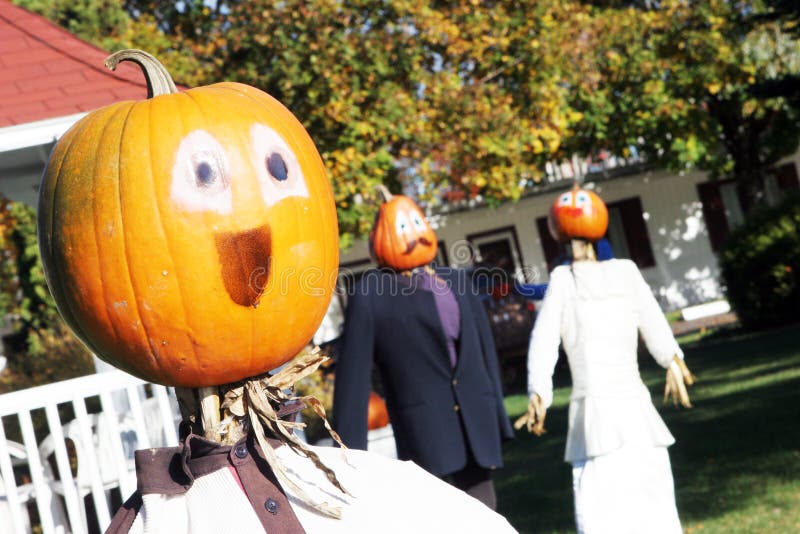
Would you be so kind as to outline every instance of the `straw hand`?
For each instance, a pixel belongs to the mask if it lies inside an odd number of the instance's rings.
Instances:
[[[523,426],[527,426],[528,431],[538,436],[545,434],[547,430],[543,427],[546,415],[546,410],[540,396],[534,393],[530,398],[527,412],[517,419],[514,424],[514,428],[518,430]]]

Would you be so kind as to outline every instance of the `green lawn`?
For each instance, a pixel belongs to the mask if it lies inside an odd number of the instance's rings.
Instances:
[[[710,336],[684,347],[688,364],[701,381],[690,390],[695,409],[679,410],[661,405],[664,372],[652,362],[642,366],[643,377],[650,388],[659,410],[677,441],[670,449],[679,510],[686,533],[783,533],[800,532],[800,328],[795,327],[781,331],[748,335],[729,333],[714,338]],[[522,431],[505,448],[506,465],[496,476],[499,510],[521,532],[574,532],[570,466],[563,461],[569,388],[569,376],[556,376],[557,389],[554,404],[547,416],[548,434],[539,439]],[[522,394],[506,398],[507,409],[512,419],[524,412],[526,400]]]

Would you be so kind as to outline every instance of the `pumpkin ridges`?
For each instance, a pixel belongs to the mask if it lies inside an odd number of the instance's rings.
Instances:
[[[62,205],[75,186],[91,188],[91,184],[84,183],[85,176],[82,172],[79,176],[61,177],[65,166],[75,166],[76,162],[83,159],[81,154],[73,154],[73,151],[82,151],[94,147],[100,138],[99,134],[96,138],[87,137],[84,133],[93,130],[95,122],[87,117],[81,129],[80,135],[76,134],[65,153],[64,158],[58,172],[59,180],[53,192],[53,224],[69,228],[75,221],[81,227],[90,223],[93,227],[94,221],[80,216]],[[81,310],[82,300],[90,298],[90,294],[81,295],[81,300],[74,300],[70,297],[75,295],[75,288],[70,286],[66,279],[68,265],[60,260],[66,256],[66,248],[70,245],[65,240],[68,235],[62,232],[60,242],[54,245],[51,240],[50,260],[56,264],[54,269],[60,282],[58,286],[62,296],[62,307],[66,306],[67,310],[66,314],[71,318],[76,332],[94,353],[102,353],[102,342],[92,343],[87,333],[93,329],[91,323],[84,324],[82,313],[76,313]],[[87,266],[91,265],[90,261],[94,258],[97,272],[99,268],[96,256],[96,244],[89,240],[95,246],[94,250],[84,250],[82,241],[74,247],[80,251],[82,261]],[[104,109],[101,118],[112,116],[131,103],[121,103]],[[89,199],[84,199],[86,202],[80,207],[87,210]],[[74,232],[69,239],[75,240]],[[110,325],[108,317],[105,322]],[[97,318],[101,324],[103,319]],[[114,343],[112,339],[105,341]],[[73,240],[72,245],[76,245]]]
[[[152,208],[158,222],[153,226],[161,230],[160,238],[166,251],[165,257],[171,260],[172,254],[170,248],[170,241],[167,237],[167,233],[164,227],[159,200],[160,196],[155,179],[155,174],[152,155],[154,151],[153,144],[156,138],[153,131],[157,121],[153,121],[153,110],[156,105],[154,101],[150,101],[148,106],[144,107],[147,112],[147,117],[146,121],[148,129],[147,141],[145,145],[147,149],[147,181],[152,191]],[[187,313],[183,292],[181,290],[180,277],[176,278],[177,294],[176,299],[180,304],[184,324],[188,324]],[[150,358],[163,370],[160,360],[153,350],[151,345],[151,351]],[[168,268],[164,269],[167,273],[176,271],[176,265],[171,261]],[[145,303],[139,304],[142,295],[137,287],[137,306],[143,306]],[[185,344],[195,350],[191,341],[186,334]],[[120,179],[120,192],[124,186],[124,182]],[[175,370],[168,370],[168,374],[173,374]],[[126,232],[125,236],[126,242],[129,237]],[[126,213],[123,206],[121,213]],[[139,286],[133,280],[135,286]],[[166,100],[161,101],[166,104]],[[168,342],[173,342],[172,338]],[[143,317],[142,322],[145,322]]]
[[[121,204],[119,180],[111,180],[107,187],[116,189],[116,194],[102,195],[102,188],[106,186],[105,181],[98,170],[108,163],[115,167],[119,176],[121,161],[119,150],[111,151],[111,158],[108,162],[103,147],[104,143],[113,144],[111,130],[116,137],[116,145],[120,146],[125,136],[125,128],[132,111],[136,104],[118,110],[106,120],[95,148],[96,156],[92,173],[94,195],[91,204],[93,227],[99,270],[98,284],[106,306],[104,310],[118,344],[128,344],[127,336],[118,329],[119,317],[112,315],[107,306],[117,307],[120,303],[132,301],[125,308],[135,305],[135,292],[128,267],[129,255],[123,239],[119,244],[115,238],[104,239],[102,235],[102,213],[110,206],[100,206],[101,200],[115,197]],[[121,246],[125,261],[115,264],[114,249]],[[120,235],[125,236],[125,228],[123,219],[120,215],[117,219]],[[149,338],[145,327],[144,337],[145,345],[149,345]],[[124,114],[120,129],[117,123],[117,117]],[[141,323],[141,311],[136,307],[136,317]],[[117,273],[117,269],[122,269],[124,273]],[[116,156],[116,166],[112,159]],[[127,279],[127,288],[123,283]],[[120,279],[113,279],[118,274]],[[119,301],[116,297],[123,297]]]
[[[55,207],[60,179],[61,169],[75,142],[91,122],[84,118],[70,128],[62,137],[66,145],[61,151],[61,156],[54,177],[52,188],[44,187],[49,185],[49,180],[44,179],[51,174],[47,167],[42,177],[43,186],[40,191],[40,202],[43,196],[49,198],[49,209],[39,209],[39,216],[42,220],[48,215],[50,224],[39,222],[39,231],[49,232],[46,241],[45,253],[41,254],[45,277],[48,286],[56,302],[56,306],[64,321],[72,330],[83,344],[94,354],[99,354],[97,347],[86,333],[83,325],[67,300],[65,296],[63,276],[61,270],[61,266],[53,263],[54,250],[53,245],[53,238],[57,221]],[[58,283],[53,283],[54,279]]]
[[[145,299],[148,295],[148,287],[159,274],[153,273],[147,281],[147,273],[155,269],[147,264],[160,248],[168,250],[165,256],[169,264],[158,269],[159,273],[164,270],[174,277],[175,271],[169,252],[169,242],[161,224],[162,220],[157,201],[159,195],[154,176],[151,140],[151,131],[157,122],[151,121],[152,107],[141,101],[131,111],[131,123],[145,126],[125,133],[120,149],[119,162],[126,158],[144,158],[145,164],[136,168],[136,173],[127,173],[125,168],[118,169],[118,181],[120,204],[119,209],[125,230],[122,235],[126,252],[127,270],[140,323],[144,332],[143,350],[138,353],[132,352],[128,359],[137,363],[138,375],[154,381],[164,381],[164,376],[174,374],[172,353],[179,352],[181,346],[193,349],[192,343],[181,326],[177,325],[165,332],[160,319],[156,315],[166,299],[160,299],[159,304],[148,311]],[[150,248],[146,258],[127,252],[138,248],[146,233]],[[179,301],[184,326],[186,324],[185,310],[179,288],[175,296],[173,287],[167,302]],[[181,319],[167,310],[163,314],[168,316],[171,326]],[[162,358],[158,341],[167,343],[166,353]],[[147,138],[145,144],[133,139],[139,134]],[[126,362],[126,358],[117,358],[115,365]],[[146,182],[150,184],[150,194],[144,190]],[[150,200],[146,204],[140,201],[140,196]],[[139,129],[147,129],[147,134],[141,134]],[[176,334],[183,338],[183,343],[177,338]],[[154,331],[160,335],[153,336]],[[144,212],[149,205],[148,213]]]
[[[102,237],[100,228],[101,222],[99,212],[107,206],[99,206],[102,197],[98,193],[98,189],[106,186],[105,180],[99,175],[101,166],[106,163],[103,148],[105,143],[111,144],[109,129],[116,124],[116,118],[123,113],[127,121],[132,106],[125,106],[120,108],[104,120],[96,145],[92,147],[97,155],[94,160],[90,173],[93,194],[87,201],[92,224],[91,231],[95,248],[95,256],[98,267],[98,276],[95,282],[104,304],[103,310],[106,322],[110,325],[114,338],[112,342],[116,345],[128,345],[117,327],[117,322],[109,310],[109,304],[113,303],[128,302],[125,298],[117,300],[114,292],[116,288],[114,283],[106,283],[106,276],[114,277],[116,265],[107,266],[108,260],[104,251],[106,247],[105,241]],[[117,139],[121,139],[121,133],[116,135]],[[113,180],[109,187],[114,187]],[[119,168],[119,161],[115,167]],[[113,248],[113,242],[110,247]]]
[[[151,335],[152,327],[149,323],[148,314],[144,309],[141,300],[141,292],[134,273],[131,267],[136,265],[134,256],[130,252],[132,246],[128,243],[129,235],[127,230],[126,215],[130,212],[126,209],[127,187],[131,184],[122,166],[124,151],[122,144],[129,140],[133,133],[126,135],[129,124],[127,119],[123,126],[120,137],[120,148],[118,154],[118,177],[117,184],[119,203],[118,207],[123,249],[125,257],[125,269],[132,292],[138,319],[143,331],[144,337],[143,347],[149,347],[148,354],[151,368],[155,368],[155,372],[150,371],[154,377],[157,373],[162,375],[169,370],[169,365],[165,365],[158,353],[158,348]],[[148,113],[147,123],[150,123],[150,105],[144,105],[140,102],[132,107],[128,118],[131,122],[135,112],[145,109]],[[145,159],[150,163],[150,176],[152,182],[152,163],[149,156]],[[148,145],[148,155],[152,148]]]
[[[42,254],[42,266],[51,292],[56,296],[62,296],[56,299],[56,307],[69,327],[76,331],[79,339],[83,340],[82,331],[77,320],[68,308],[64,309],[65,300],[63,294],[62,283],[55,284],[48,281],[53,277],[60,278],[60,271],[50,262],[53,255],[53,241],[54,229],[56,224],[55,207],[61,168],[78,136],[89,124],[88,120],[82,119],[65,133],[62,138],[65,145],[56,145],[42,176],[42,186],[39,192],[39,202],[42,203],[42,199],[49,199],[48,209],[39,209],[37,223],[40,245],[44,245],[44,254]],[[45,179],[50,173],[54,176],[52,185]],[[56,167],[51,166],[58,157]],[[44,219],[49,217],[49,221]]]
[[[168,111],[159,109],[159,115],[176,116],[181,123],[181,127],[177,131],[182,132],[186,130],[183,112],[171,113],[172,109],[178,106],[178,100],[174,99],[152,100],[147,108],[148,116],[147,122],[149,127],[148,146],[150,157],[148,157],[149,167],[148,180],[152,189],[152,207],[158,219],[156,227],[160,229],[164,247],[166,251],[165,258],[170,261],[170,267],[166,270],[168,276],[172,273],[182,314],[184,327],[185,346],[191,350],[193,367],[202,361],[196,343],[191,334],[195,329],[194,318],[187,305],[191,298],[182,281],[182,277],[177,275],[181,272],[176,256],[164,214],[170,212],[162,205],[163,197],[156,181],[153,155],[159,152],[159,147],[154,145],[160,137],[156,133],[158,121],[152,119],[156,108],[169,107]],[[176,370],[171,370],[169,374],[174,374]],[[182,361],[186,361],[185,354]],[[185,96],[184,92],[178,94]],[[177,385],[180,383],[173,381]]]
[[[120,316],[110,314],[109,306],[115,307],[123,302],[128,303],[122,313],[137,305],[134,286],[125,262],[114,262],[115,254],[106,254],[107,251],[121,248],[126,261],[130,258],[125,249],[124,240],[105,239],[100,235],[102,223],[100,214],[109,206],[100,205],[101,199],[116,198],[120,201],[119,180],[111,180],[111,185],[103,184],[104,180],[97,170],[110,163],[115,163],[115,171],[119,173],[120,159],[118,155],[120,146],[124,137],[123,129],[136,104],[131,102],[125,106],[120,108],[106,121],[102,132],[94,149],[97,154],[91,176],[93,181],[92,190],[93,201],[91,203],[93,236],[99,270],[99,288],[103,301],[103,310],[116,340],[111,342],[113,346],[130,353],[138,354],[133,347],[150,347],[150,341],[145,329],[144,335],[136,334],[132,337],[120,333]],[[117,157],[116,162],[108,160],[106,153],[102,148],[104,143],[109,143],[112,136],[108,131],[116,128],[120,131],[116,135],[117,150],[111,150],[111,157]],[[152,368],[142,367],[140,358],[130,359],[131,361],[126,370],[134,369],[140,373],[153,374]],[[114,222],[118,227],[120,236],[125,236],[123,220],[119,216]],[[116,275],[120,275],[127,280],[128,291],[124,291],[125,283],[112,279]],[[101,195],[102,189],[106,186],[116,189],[111,195]],[[122,122],[123,128],[118,128],[117,118],[122,112],[126,114]],[[135,316],[144,329],[146,328],[141,319],[141,311],[137,307]],[[117,269],[124,269],[125,273],[119,273]],[[123,332],[130,330],[126,328]]]

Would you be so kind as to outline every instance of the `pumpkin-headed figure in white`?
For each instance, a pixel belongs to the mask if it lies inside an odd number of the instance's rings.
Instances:
[[[608,221],[607,210],[599,197],[577,188],[556,199],[551,214],[551,228],[556,239],[570,240],[572,264],[558,266],[551,272],[547,292],[539,311],[531,338],[528,356],[528,387],[530,399],[528,411],[514,425],[519,428],[526,424],[529,431],[537,435],[543,435],[546,413],[553,400],[552,377],[561,343],[567,355],[572,377],[572,392],[569,409],[569,423],[565,460],[572,464],[575,495],[576,525],[579,532],[658,532],[680,534],[681,528],[675,503],[673,482],[667,448],[674,440],[653,406],[649,391],[640,378],[637,360],[637,344],[640,334],[657,362],[668,370],[665,396],[672,396],[685,407],[691,407],[686,389],[694,380],[683,360],[683,355],[657,302],[633,261],[621,259],[597,261],[592,242],[604,235]]]

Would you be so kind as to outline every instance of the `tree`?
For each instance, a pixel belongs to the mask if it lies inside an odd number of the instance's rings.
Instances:
[[[493,203],[516,198],[540,177],[544,162],[577,154],[594,154],[604,149],[625,157],[635,150],[654,164],[682,170],[694,167],[737,179],[744,199],[757,204],[762,196],[765,169],[798,146],[800,115],[800,35],[796,3],[786,0],[527,0],[523,2],[467,0],[416,2],[411,0],[299,1],[190,0],[178,3],[159,0],[14,0],[34,7],[103,48],[142,47],[160,58],[178,80],[190,86],[231,79],[259,87],[282,101],[305,125],[320,150],[333,182],[344,246],[369,229],[376,208],[374,186],[379,183],[408,191],[434,206],[449,192],[459,192]]]
[[[587,10],[576,4],[553,1],[527,2],[444,2],[422,3],[406,0],[368,0],[349,3],[321,0],[311,3],[292,0],[278,4],[262,1],[230,4],[223,24],[217,27],[214,78],[236,80],[263,88],[280,100],[304,122],[319,148],[332,177],[345,244],[352,234],[364,234],[369,227],[376,206],[370,202],[376,184],[386,182],[396,189],[410,184],[422,199],[435,204],[444,190],[455,189],[496,202],[518,197],[527,183],[538,179],[543,162],[557,152],[578,116],[569,108],[566,88],[560,83],[572,49],[565,45],[578,36],[574,26],[565,22],[587,16]]]
[[[94,368],[90,353],[69,331],[58,315],[55,304],[47,288],[36,238],[36,219],[34,209],[22,203],[11,202],[0,195],[0,293],[0,325],[11,327],[11,333],[2,339],[8,361],[8,369],[0,375],[0,393],[91,373]]]
[[[572,147],[585,153],[602,147],[622,155],[633,148],[644,154],[652,162],[681,170],[697,166],[717,176],[734,176],[745,204],[758,204],[763,197],[764,172],[781,157],[796,151],[800,137],[800,108],[789,92],[763,90],[800,74],[800,46],[793,23],[773,9],[769,2],[754,1],[698,0],[691,2],[663,0],[656,2],[603,2],[593,10],[592,38],[596,43],[593,60],[598,76],[590,76],[576,88],[574,106],[585,114],[584,126],[573,139]]]
[[[344,3],[331,0],[271,2],[266,0],[209,2],[192,0],[180,3],[142,0],[15,1],[40,12],[105,49],[142,46],[161,59],[179,81],[192,85],[230,79],[260,87],[282,101],[304,123],[320,149],[333,182],[344,243],[367,230],[377,206],[371,202],[376,184],[385,182],[397,191],[404,186],[429,203],[439,202],[444,191],[457,190],[495,202],[519,197],[525,186],[538,179],[544,162],[558,152],[579,116],[570,109],[563,73],[580,51],[579,28],[589,11],[574,1],[483,2],[467,1],[421,3],[408,0],[366,0]]]

